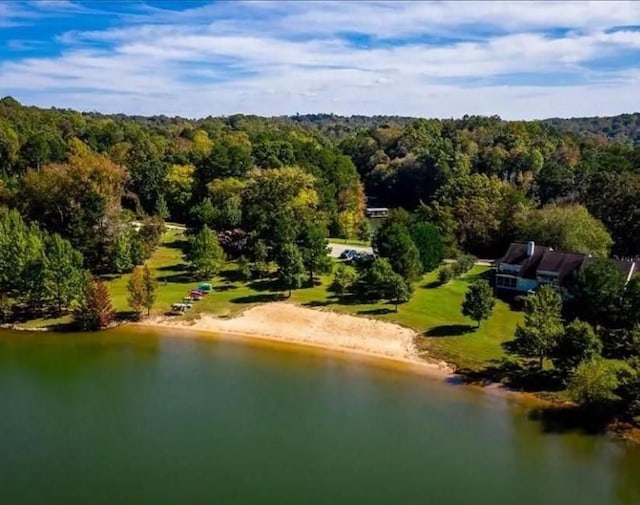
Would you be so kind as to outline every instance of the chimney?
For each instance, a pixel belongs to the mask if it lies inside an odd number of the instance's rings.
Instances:
[[[532,257],[534,255],[535,249],[535,242],[533,241],[529,241],[527,244],[527,255],[528,257]]]

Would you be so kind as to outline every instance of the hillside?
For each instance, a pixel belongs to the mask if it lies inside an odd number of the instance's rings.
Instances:
[[[578,134],[583,136],[604,137],[608,139],[623,142],[632,142],[635,144],[640,144],[640,113],[634,113],[608,117],[595,117],[573,118],[566,119],[562,118],[552,118],[542,121],[545,123],[552,126],[560,131]]]

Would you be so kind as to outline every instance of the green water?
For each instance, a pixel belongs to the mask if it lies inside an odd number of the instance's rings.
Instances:
[[[243,504],[304,505],[328,504],[543,505],[573,504],[578,505],[640,504],[640,449],[600,437],[546,433],[542,425],[528,418],[526,408],[472,389],[440,383],[395,369],[347,360],[339,355],[300,352],[230,343],[169,338],[160,334],[118,330],[97,335],[34,335],[0,333],[0,505],[46,504],[51,505]]]

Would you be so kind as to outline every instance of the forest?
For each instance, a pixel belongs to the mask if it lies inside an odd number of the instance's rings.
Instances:
[[[139,310],[153,306],[153,278],[141,268],[160,242],[166,221],[187,225],[191,236],[185,258],[195,277],[206,279],[217,273],[226,259],[234,260],[245,278],[262,278],[273,273],[289,292],[332,270],[327,254],[327,237],[371,241],[378,257],[352,266],[339,265],[330,289],[340,296],[390,300],[397,306],[409,299],[420,276],[439,267],[443,258],[455,258],[458,262],[437,272],[441,284],[466,272],[473,266],[473,257],[498,258],[513,240],[531,240],[561,250],[585,253],[599,258],[640,256],[640,149],[637,114],[608,118],[535,121],[505,121],[497,117],[468,116],[446,120],[382,116],[349,118],[326,114],[268,118],[241,115],[196,119],[110,115],[24,106],[9,96],[0,100],[0,310],[3,320],[30,313],[75,311],[84,328],[107,325],[109,306],[102,278],[133,271],[132,297]],[[630,361],[626,398],[639,402],[640,364],[633,361],[640,352],[640,322],[636,317],[640,282],[625,283],[603,265],[578,281],[574,297],[584,303],[565,306],[550,294],[527,302],[524,326],[518,330],[512,354],[540,360],[555,360],[571,372],[597,354]],[[479,285],[471,289],[463,311],[479,323],[493,310],[489,286]],[[373,233],[363,211],[368,206],[393,208],[390,217]],[[83,310],[94,305],[92,319]],[[587,379],[599,372],[586,370]],[[640,404],[626,408],[640,412]]]

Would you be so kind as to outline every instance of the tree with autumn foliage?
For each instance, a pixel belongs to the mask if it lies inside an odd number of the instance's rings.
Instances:
[[[74,311],[74,319],[77,325],[84,331],[91,330],[97,330],[107,328],[115,317],[110,295],[106,284],[101,280],[93,277],[87,272],[85,275],[83,291],[78,303]]]
[[[127,283],[127,292],[128,290],[127,302],[129,306],[136,314],[139,317],[144,307],[145,295],[143,272],[142,267],[136,267],[133,271]]]
[[[157,286],[157,282],[147,264],[142,267],[138,266],[133,271],[127,285],[128,294],[127,301],[132,310],[139,316],[145,308],[149,316],[156,297],[155,293]]]

